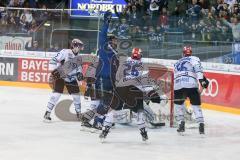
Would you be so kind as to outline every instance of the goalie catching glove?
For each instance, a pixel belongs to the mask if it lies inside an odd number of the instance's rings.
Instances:
[[[207,88],[209,84],[209,81],[207,80],[205,76],[203,76],[203,79],[199,79],[200,85],[201,83],[202,88]]]

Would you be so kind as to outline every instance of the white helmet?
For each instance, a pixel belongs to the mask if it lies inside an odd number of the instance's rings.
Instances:
[[[81,40],[77,39],[73,39],[71,43],[71,48],[74,54],[80,53],[78,52],[81,50],[83,50],[84,46],[83,42]]]

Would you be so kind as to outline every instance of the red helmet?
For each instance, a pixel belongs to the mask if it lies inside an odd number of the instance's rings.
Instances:
[[[190,46],[184,46],[183,49],[183,56],[191,56],[192,54],[192,47]]]
[[[142,58],[142,50],[139,48],[133,48],[131,56],[132,59],[139,60]]]

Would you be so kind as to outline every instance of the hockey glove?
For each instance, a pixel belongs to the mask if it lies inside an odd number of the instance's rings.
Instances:
[[[204,75],[203,79],[199,79],[200,85],[201,83],[202,88],[207,88],[209,84],[209,82]]]
[[[110,23],[111,19],[112,19],[112,15],[111,10],[110,12],[109,10],[105,12],[104,17],[104,22],[109,23]]]
[[[58,70],[56,69],[51,72],[51,73],[54,80],[60,79],[61,76]]]
[[[79,71],[76,75],[78,81],[82,81],[84,78],[83,74],[80,72]]]

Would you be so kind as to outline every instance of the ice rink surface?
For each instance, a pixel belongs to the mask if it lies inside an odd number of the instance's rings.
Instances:
[[[176,132],[176,128],[168,128],[148,129],[149,139],[147,143],[142,142],[138,129],[134,127],[117,125],[108,136],[105,143],[100,143],[97,133],[91,133],[80,131],[80,122],[64,122],[59,120],[53,115],[54,119],[52,123],[43,123],[43,116],[49,96],[50,90],[42,89],[18,88],[0,86],[0,160],[97,160],[154,160],[239,160],[240,152],[240,116],[219,112],[204,110],[206,125],[206,134],[204,138],[198,135],[198,129],[186,129],[186,136],[179,136]],[[71,97],[63,96],[62,99],[67,98],[71,99]]]

